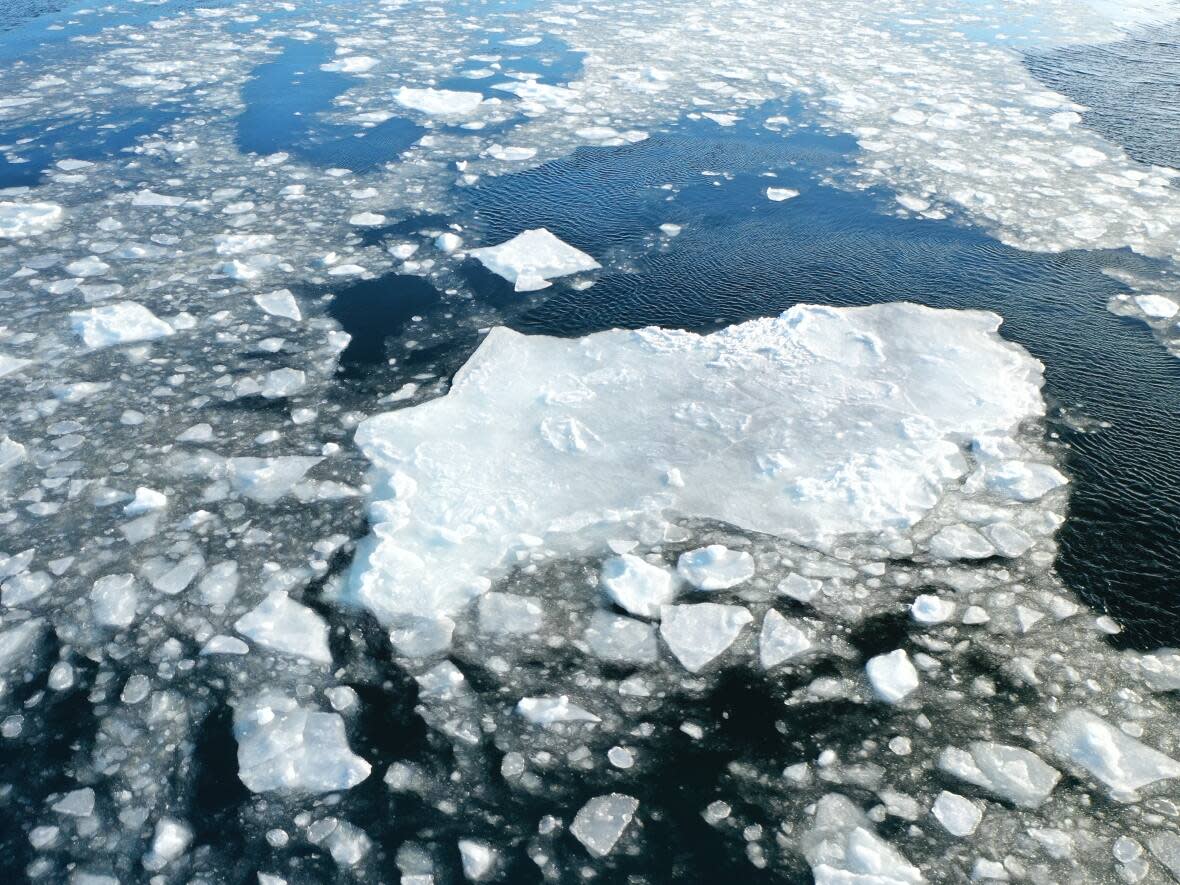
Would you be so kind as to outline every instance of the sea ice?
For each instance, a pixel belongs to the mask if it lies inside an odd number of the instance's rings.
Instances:
[[[715,544],[680,554],[677,564],[677,572],[687,581],[698,590],[721,590],[728,589],[749,580],[755,573],[754,560],[748,552],[731,550],[721,545]]]
[[[95,620],[100,624],[111,627],[122,628],[130,625],[135,619],[138,595],[134,576],[129,574],[116,574],[100,577],[93,583],[90,593],[90,599]]]
[[[932,808],[933,815],[948,832],[957,837],[965,837],[974,833],[982,818],[982,812],[976,803],[960,795],[944,790],[938,796]]]
[[[753,617],[747,609],[741,606],[711,603],[684,605],[666,605],[661,608],[660,634],[681,664],[692,673],[698,672],[732,645],[745,626],[753,621]]]
[[[458,843],[464,876],[468,881],[479,882],[490,878],[495,871],[499,857],[498,852],[491,846],[484,842],[470,839],[459,839]]]
[[[639,806],[639,800],[626,795],[613,793],[590,799],[577,813],[570,827],[570,831],[593,857],[600,858],[608,856],[631,823]]]
[[[1136,791],[1157,781],[1180,777],[1180,763],[1136,740],[1088,711],[1075,709],[1067,712],[1062,716],[1050,738],[1050,744],[1056,753],[1084,769],[1108,786],[1114,798],[1126,801],[1135,798]]]
[[[815,885],[916,885],[925,881],[921,873],[896,849],[878,836],[864,813],[843,795],[831,793],[822,797],[816,805],[814,821],[811,831],[804,836],[803,852],[812,869]]]
[[[280,456],[275,458],[239,457],[227,459],[228,478],[233,488],[240,493],[262,503],[273,503],[292,489],[310,469],[322,461],[322,457],[310,456]]]
[[[759,640],[760,663],[764,669],[770,669],[790,659],[805,653],[813,646],[806,633],[775,609],[769,609],[764,618]]]
[[[501,634],[527,634],[536,632],[543,624],[543,611],[536,599],[507,593],[489,592],[479,599],[479,620],[480,628],[484,633]]]
[[[562,241],[544,227],[525,231],[498,245],[469,250],[468,255],[478,260],[491,271],[512,282],[516,292],[536,291],[550,286],[552,279],[584,271],[598,269],[601,265],[590,256]]]
[[[1134,301],[1141,311],[1148,317],[1152,319],[1170,319],[1180,311],[1180,305],[1175,301],[1165,296],[1152,294],[1134,296]]]
[[[395,95],[395,101],[402,106],[431,116],[468,116],[475,112],[483,102],[483,95],[478,92],[461,91],[427,88],[418,89],[402,86]]]
[[[373,532],[360,546],[349,581],[349,595],[386,621],[399,614],[452,615],[484,591],[502,567],[540,542],[553,551],[593,550],[632,524],[662,520],[669,510],[824,548],[845,532],[900,538],[939,501],[944,484],[963,477],[968,468],[960,441],[1012,432],[1023,420],[1043,414],[1040,364],[995,334],[1001,320],[993,314],[934,310],[907,303],[843,309],[798,305],[779,318],[753,320],[706,336],[672,330],[608,331],[573,340],[524,335],[496,327],[457,375],[447,396],[362,421],[355,439],[374,466]],[[674,467],[683,482],[665,481]]]
[[[624,554],[604,562],[598,581],[613,602],[632,614],[648,618],[658,618],[661,606],[671,602],[675,595],[672,574],[665,569],[651,564],[639,557],[631,554]]]
[[[271,315],[298,321],[302,320],[302,315],[299,307],[292,293],[287,288],[268,293],[258,294],[253,297],[253,301],[265,312]]]
[[[0,201],[0,238],[17,239],[42,234],[56,227],[62,219],[64,214],[61,206],[51,203],[42,202],[20,203],[5,201]]]
[[[237,620],[234,625],[237,631],[258,644],[283,653],[302,656],[319,663],[331,663],[332,658],[328,643],[328,627],[325,621],[312,610],[290,599],[286,591],[274,590],[253,609]]]
[[[918,674],[904,649],[897,650],[871,658],[866,664],[866,672],[875,693],[880,699],[890,703],[897,703],[918,688],[920,683]]]
[[[70,314],[73,331],[80,336],[87,347],[94,349],[133,342],[152,340],[172,335],[174,331],[170,325],[157,317],[147,308],[137,302],[121,302],[80,311],[75,311]]]
[[[785,188],[768,187],[766,190],[766,197],[770,200],[776,202],[782,202],[799,196],[799,191],[793,189]]]
[[[654,662],[658,657],[658,647],[654,625],[638,620],[604,611],[595,611],[583,636],[592,654],[605,661],[619,663],[644,664]]]
[[[348,744],[342,717],[338,714],[313,711],[300,706],[295,701],[273,692],[265,692],[249,701],[240,704],[235,708],[233,732],[238,744],[239,779],[253,792],[292,792],[323,793],[350,789],[367,778],[371,770],[369,763],[352,753]]]
[[[601,721],[599,717],[587,710],[570,702],[568,696],[563,695],[555,697],[523,697],[516,706],[517,712],[531,723],[547,727],[556,724],[574,722],[583,722],[596,723]]]
[[[950,747],[944,749],[938,760],[939,768],[949,774],[987,790],[998,797],[1023,808],[1036,808],[1046,800],[1061,777],[1060,773],[1028,750],[992,742],[978,741],[970,743],[968,750]]]

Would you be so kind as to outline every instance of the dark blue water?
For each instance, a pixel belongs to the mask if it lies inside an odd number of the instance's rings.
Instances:
[[[352,76],[319,69],[321,65],[336,58],[327,43],[282,40],[279,58],[258,66],[242,92],[247,108],[238,119],[238,146],[246,153],[268,154],[284,151],[306,162],[321,166],[345,168],[360,173],[394,159],[425,133],[424,129],[405,117],[395,117],[368,129],[329,123],[321,115],[333,108],[332,101],[352,86],[355,80]]]
[[[605,271],[593,287],[580,292],[560,283],[531,297],[512,292],[510,285],[470,260],[462,271],[482,307],[522,332],[574,336],[612,327],[659,325],[706,331],[754,317],[776,314],[799,302],[854,306],[907,299],[935,307],[988,309],[1006,317],[1002,332],[1046,363],[1046,395],[1073,485],[1070,517],[1060,535],[1059,570],[1068,584],[1097,609],[1109,612],[1130,630],[1119,640],[1145,647],[1180,642],[1180,576],[1174,566],[1180,532],[1180,364],[1160,347],[1142,324],[1109,314],[1105,302],[1123,287],[1101,271],[1108,267],[1151,273],[1153,263],[1125,251],[1040,254],[1012,249],[967,224],[895,217],[889,193],[847,192],[815,183],[818,172],[846,163],[855,146],[851,139],[806,131],[786,139],[751,125],[722,130],[710,123],[688,123],[633,147],[585,149],[534,170],[487,181],[466,192],[462,219],[471,242],[497,242],[540,225],[604,262],[613,255],[626,271]],[[367,304],[388,307],[392,334],[401,334],[409,315],[430,307],[419,295],[406,310],[396,305],[406,280],[364,283]],[[474,344],[465,335],[451,348],[435,346],[393,371],[454,370]],[[777,204],[763,196],[767,185],[797,188],[800,197]],[[664,241],[652,234],[666,221],[684,226],[680,236]],[[371,341],[385,311],[364,315],[365,334]],[[388,384],[387,369],[370,366],[372,377]],[[668,182],[679,188],[673,202],[659,186]],[[728,172],[733,180],[700,174],[705,170]],[[370,294],[383,284],[389,299]]]

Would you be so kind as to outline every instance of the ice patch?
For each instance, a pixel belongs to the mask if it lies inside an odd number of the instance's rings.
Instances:
[[[517,712],[531,723],[547,727],[556,724],[575,722],[596,723],[602,721],[599,717],[579,706],[570,702],[568,696],[562,695],[557,697],[533,697],[520,699],[516,707]]]
[[[1084,769],[1107,786],[1114,798],[1124,801],[1133,801],[1136,797],[1136,791],[1160,780],[1180,777],[1180,763],[1134,739],[1090,712],[1082,710],[1071,710],[1063,715],[1049,741],[1056,753]]]
[[[459,91],[428,88],[418,89],[402,86],[395,95],[395,101],[401,106],[433,116],[468,116],[475,112],[483,102],[483,95],[477,92]]]
[[[478,260],[488,269],[513,283],[516,292],[535,291],[550,286],[552,279],[580,272],[598,269],[601,265],[590,256],[565,243],[543,227],[525,231],[499,245],[469,250],[468,255]]]
[[[301,656],[320,663],[331,663],[332,658],[328,643],[328,625],[314,611],[290,599],[285,591],[277,590],[271,592],[260,604],[236,621],[234,626],[237,631],[258,644],[282,653]]]
[[[626,554],[605,561],[598,580],[609,598],[618,605],[632,614],[648,618],[658,617],[661,606],[671,602],[675,594],[672,576],[667,570],[648,563],[638,556]]]
[[[618,841],[631,823],[639,806],[639,800],[626,795],[614,793],[590,799],[577,813],[569,830],[594,858],[602,858],[611,853]]]
[[[41,202],[21,203],[0,201],[0,238],[17,239],[42,234],[58,226],[64,216],[62,207],[52,203]]]
[[[694,673],[698,672],[730,647],[746,625],[753,621],[753,617],[747,609],[741,606],[710,603],[683,605],[666,605],[661,608],[660,633],[672,652],[686,669]]]
[[[803,852],[812,869],[815,885],[917,885],[926,881],[920,872],[899,852],[876,834],[866,816],[850,800],[838,794],[826,794],[816,805],[813,829],[804,837]]]
[[[94,349],[134,342],[153,340],[174,334],[173,328],[141,304],[134,302],[121,302],[87,310],[71,312],[71,327],[87,347]]]
[[[728,589],[748,581],[755,573],[754,561],[748,552],[731,550],[721,545],[711,545],[684,553],[678,558],[677,572],[696,589],[709,591]]]
[[[939,768],[948,774],[987,790],[996,796],[1023,808],[1037,808],[1046,800],[1061,777],[1060,773],[1028,750],[992,742],[977,741],[970,744],[967,751],[952,746],[944,749],[938,760]]]
[[[866,664],[866,673],[877,697],[889,703],[896,703],[905,698],[919,687],[920,682],[918,674],[904,649],[898,649],[892,652],[871,658]]]

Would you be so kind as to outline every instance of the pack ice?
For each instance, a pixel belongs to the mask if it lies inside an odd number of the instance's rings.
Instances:
[[[705,518],[824,549],[843,534],[867,535],[897,544],[939,502],[944,485],[960,481],[971,471],[963,450],[974,441],[989,440],[978,454],[1013,450],[1000,444],[1023,420],[1043,413],[1040,363],[996,334],[1001,318],[991,313],[938,311],[908,303],[845,309],[800,305],[775,318],[753,320],[709,335],[669,330],[607,331],[576,340],[522,335],[502,327],[491,331],[443,398],[365,420],[355,439],[376,469],[371,535],[362,544],[350,577],[350,595],[381,618],[450,616],[490,587],[491,579],[520,556],[541,548],[562,553],[599,548],[618,532],[643,524],[662,524],[672,515]],[[752,565],[733,555],[736,578],[751,573]]]
[[[590,256],[561,240],[544,227],[525,231],[499,245],[470,250],[469,255],[478,260],[490,270],[513,283],[516,292],[534,291],[551,286],[551,279],[600,268],[600,264]]]

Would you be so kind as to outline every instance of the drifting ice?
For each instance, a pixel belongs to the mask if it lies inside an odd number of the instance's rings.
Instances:
[[[496,246],[473,249],[467,254],[477,259],[490,270],[513,283],[516,292],[535,291],[551,286],[551,279],[598,268],[602,266],[590,256],[562,241],[545,228],[524,231],[513,238]]]

